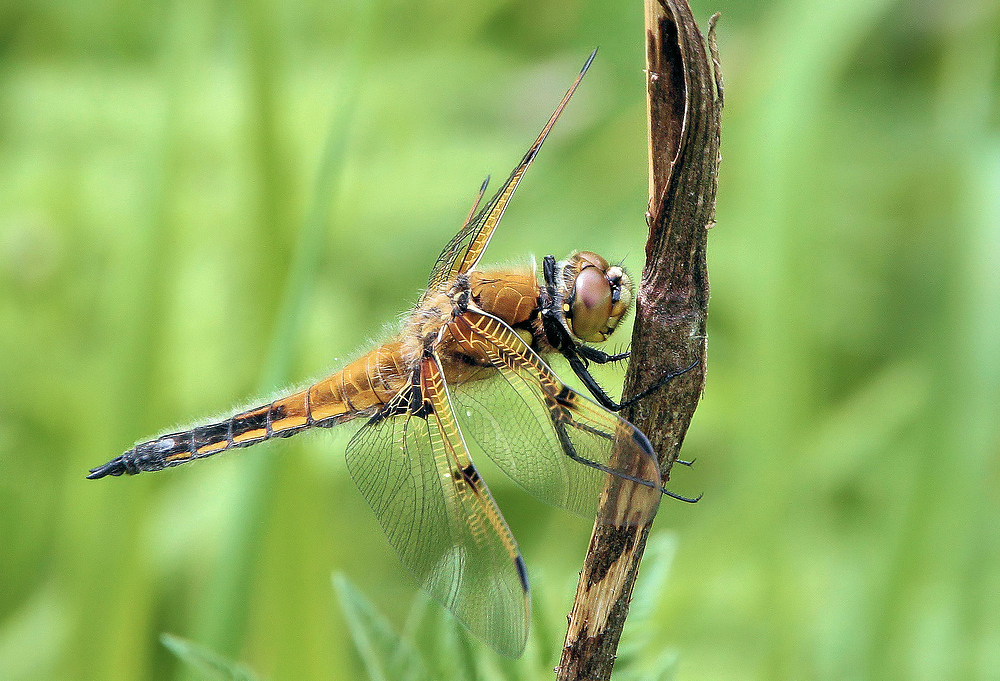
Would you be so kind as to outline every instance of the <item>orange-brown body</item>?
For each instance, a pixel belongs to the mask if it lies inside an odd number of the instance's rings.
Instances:
[[[625,353],[610,355],[585,344],[605,341],[631,306],[633,289],[624,269],[591,252],[576,252],[558,263],[551,254],[542,261],[540,286],[533,266],[498,268],[482,272],[476,269],[518,184],[594,58],[593,53],[527,153],[493,197],[479,210],[489,180],[483,183],[464,224],[443,249],[432,267],[426,292],[402,324],[399,334],[317,383],[226,419],[144,441],[89,473],[91,479],[158,470],[272,438],[290,436],[306,428],[332,426],[351,419],[370,417],[345,450],[347,467],[400,557],[419,583],[456,615],[470,630],[504,655],[518,657],[526,644],[530,604],[527,572],[515,540],[473,462],[461,429],[466,426],[500,468],[538,498],[579,513],[591,513],[609,472],[654,499],[643,507],[654,510],[661,491],[656,455],[644,434],[612,412],[620,409],[586,370],[588,362],[608,363],[625,358]],[[586,400],[558,378],[542,357],[555,351],[562,355],[601,405]],[[615,516],[605,520],[641,526],[649,516],[627,519]],[[455,412],[452,395],[462,409]]]
[[[467,379],[474,369],[481,369],[485,358],[471,357],[459,348],[447,326],[452,323],[454,304],[450,296],[454,281],[426,295],[406,319],[398,335],[307,388],[238,414],[222,422],[197,427],[189,431],[165,435],[136,447],[137,454],[143,447],[168,466],[211,455],[235,447],[243,447],[274,437],[287,437],[309,427],[329,427],[355,418],[372,416],[406,386],[429,338],[440,339],[436,347],[447,383],[456,385]],[[532,266],[469,272],[468,285],[470,297],[477,307],[503,320],[540,353],[549,351],[538,317],[539,286]]]

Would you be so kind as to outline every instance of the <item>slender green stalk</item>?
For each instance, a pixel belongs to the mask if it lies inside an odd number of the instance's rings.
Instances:
[[[340,89],[344,97],[332,122],[317,174],[312,201],[298,238],[275,323],[269,351],[258,384],[260,393],[272,391],[288,381],[296,343],[319,267],[327,222],[346,155],[346,150],[362,84],[362,49],[356,45],[351,64],[344,70],[347,75]],[[225,544],[220,551],[219,561],[198,615],[195,640],[226,656],[237,658],[246,632],[251,584],[265,521],[274,505],[279,458],[271,456],[249,457],[241,463],[238,482],[233,491],[236,499],[232,527],[225,534]],[[181,678],[189,678],[190,670],[181,669]]]

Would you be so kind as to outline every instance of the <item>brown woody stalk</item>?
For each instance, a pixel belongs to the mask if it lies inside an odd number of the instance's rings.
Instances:
[[[632,341],[632,357],[625,381],[626,399],[670,372],[698,361],[698,365],[622,413],[646,434],[659,455],[663,482],[667,480],[704,387],[706,360],[706,320],[709,291],[705,255],[708,230],[714,223],[723,88],[714,38],[715,17],[710,21],[707,45],[685,0],[645,0],[650,174],[649,235],[646,246],[646,262],[637,299],[637,314]],[[558,680],[609,679],[643,551],[656,508],[631,508],[630,504],[650,503],[650,496],[616,494],[617,479],[611,480],[606,491],[581,574],[557,675]],[[640,526],[608,523],[607,518],[649,518]]]

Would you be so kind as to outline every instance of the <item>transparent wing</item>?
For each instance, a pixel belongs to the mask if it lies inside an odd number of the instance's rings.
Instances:
[[[505,183],[475,217],[467,220],[464,226],[447,245],[437,259],[428,281],[428,290],[433,291],[459,274],[471,270],[480,259],[513,194],[525,172],[534,160],[540,148],[588,69],[596,53],[596,49],[588,58],[575,81],[566,93],[537,138]],[[480,198],[486,189],[485,182],[480,191]]]
[[[479,445],[507,474],[532,495],[546,502],[585,517],[593,517],[607,475],[601,471],[574,461],[563,452],[557,432],[551,423],[548,413],[531,394],[525,394],[525,385],[512,384],[489,367],[479,370],[484,377],[475,376],[455,388],[454,400],[463,432]]]
[[[475,635],[506,656],[516,657],[522,653],[528,629],[529,597],[525,567],[516,544],[489,491],[473,464],[454,418],[438,359],[428,356],[420,365],[419,400],[409,401],[404,392],[360,430],[347,447],[347,464],[352,476],[374,511],[393,548],[421,586],[448,608]]]
[[[480,311],[469,311],[453,320],[450,327],[458,343],[470,356],[489,363],[473,378],[455,386],[454,397],[463,427],[510,477],[539,499],[579,514],[593,517],[610,472],[619,479],[616,493],[642,497],[641,503],[630,505],[646,510],[632,517],[617,516],[617,506],[609,505],[605,520],[616,524],[641,524],[656,511],[662,490],[656,455],[644,434],[618,415],[608,411],[566,386],[539,356],[502,321]]]

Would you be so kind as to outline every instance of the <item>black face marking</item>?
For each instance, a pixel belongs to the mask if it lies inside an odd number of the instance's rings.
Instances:
[[[233,432],[236,435],[255,430],[266,430],[268,425],[268,414],[266,409],[258,412],[249,414],[235,416],[232,420]]]

